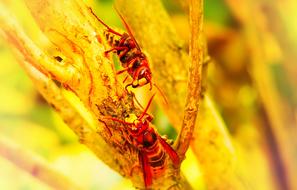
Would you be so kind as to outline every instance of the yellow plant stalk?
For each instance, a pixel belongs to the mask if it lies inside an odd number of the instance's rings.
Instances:
[[[50,104],[60,115],[63,119],[79,137],[83,141],[91,147],[95,148],[103,151],[100,153],[111,150],[106,147],[106,144],[103,140],[93,128],[91,122],[87,123],[85,118],[82,117],[78,112],[67,100],[64,96],[61,90],[54,81],[45,74],[44,73],[48,72],[44,69],[41,69],[37,66],[48,60],[48,57],[42,53],[42,51],[29,39],[25,35],[14,19],[12,19],[12,15],[9,15],[5,9],[1,6],[2,14],[0,18],[1,19],[4,32],[7,39],[15,44],[17,56],[18,61],[25,70],[39,91],[46,99]],[[94,144],[91,140],[97,141],[97,144]],[[46,63],[51,65],[51,62]],[[97,148],[93,145],[99,146]],[[41,54],[43,57],[42,59]]]

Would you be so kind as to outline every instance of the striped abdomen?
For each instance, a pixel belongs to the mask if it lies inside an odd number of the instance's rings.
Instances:
[[[150,147],[144,150],[145,151],[148,158],[148,162],[151,168],[152,173],[154,177],[158,177],[161,173],[162,174],[165,168],[166,162],[165,164],[166,158],[166,153],[163,147],[157,139],[154,144]]]
[[[149,129],[143,133],[143,151],[145,154],[148,160],[148,165],[150,166],[153,176],[156,177],[164,171],[166,158],[166,153],[164,148],[160,142],[160,140],[158,139],[162,138],[158,136],[152,128]]]

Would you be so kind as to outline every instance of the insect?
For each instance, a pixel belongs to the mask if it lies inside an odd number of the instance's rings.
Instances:
[[[179,157],[172,147],[160,136],[150,124],[153,119],[153,117],[147,113],[147,111],[151,103],[154,96],[154,94],[149,101],[148,104],[140,116],[137,117],[135,114],[130,114],[125,120],[121,120],[117,118],[110,117],[106,117],[106,118],[123,124],[127,126],[128,132],[128,136],[127,141],[131,144],[138,150],[138,155],[139,163],[142,167],[144,183],[147,188],[152,184],[153,177],[161,175],[165,168],[166,164],[166,154],[169,156],[175,166],[179,165],[180,161]]]
[[[126,28],[127,32],[122,33],[122,34],[112,29],[99,18],[96,15],[90,7],[90,11],[99,22],[107,28],[107,29],[104,33],[109,45],[113,48],[105,52],[106,57],[110,52],[115,52],[118,56],[122,66],[124,69],[117,71],[117,75],[126,72],[132,77],[132,82],[127,84],[125,87],[127,90],[127,87],[131,86],[134,88],[141,87],[147,84],[150,84],[150,91],[152,88],[152,84],[156,87],[163,97],[167,104],[167,100],[164,94],[156,84],[152,83],[152,74],[147,57],[142,51],[135,38],[130,28],[126,22],[121,14],[116,10],[121,19],[123,24]],[[124,82],[127,80],[128,76],[122,81]]]

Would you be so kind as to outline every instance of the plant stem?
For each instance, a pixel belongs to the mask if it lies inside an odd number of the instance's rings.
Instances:
[[[183,121],[180,133],[178,138],[176,142],[176,150],[181,158],[183,159],[192,139],[193,133],[195,127],[195,123],[199,107],[199,102],[201,95],[202,66],[203,64],[203,4],[203,0],[190,0],[189,13],[191,33],[190,34],[190,56],[191,60],[189,66],[188,89]]]

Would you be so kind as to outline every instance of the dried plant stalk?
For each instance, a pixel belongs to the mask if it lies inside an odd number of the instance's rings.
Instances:
[[[186,102],[183,121],[180,133],[178,138],[176,142],[177,149],[176,149],[181,158],[184,158],[186,151],[190,144],[193,134],[196,119],[199,107],[199,103],[201,95],[201,89],[203,57],[203,33],[203,1],[194,0],[190,0],[189,12],[191,33],[190,38],[190,54],[191,60],[189,66],[189,70],[188,89]]]

